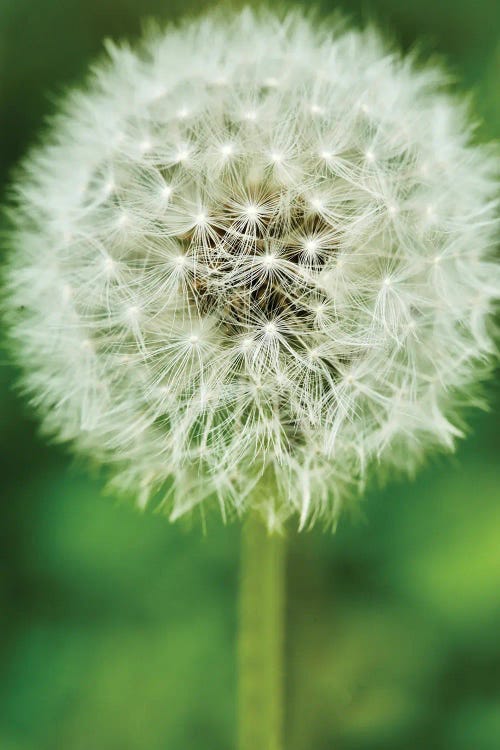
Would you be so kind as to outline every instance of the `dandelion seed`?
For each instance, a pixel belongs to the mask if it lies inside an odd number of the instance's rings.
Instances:
[[[233,155],[235,148],[234,150],[234,145],[230,143],[226,144],[224,144],[220,149],[223,156],[228,157],[232,155]]]
[[[323,114],[324,110],[322,107],[316,104],[312,104],[310,107],[310,112],[314,115],[318,115]]]
[[[253,204],[249,204],[251,205],[246,206],[243,211],[244,216],[245,216],[250,219],[256,219],[259,214],[259,207]]]
[[[175,158],[176,162],[179,163],[185,162],[189,157],[190,156],[190,152],[188,148],[180,148],[177,152]]]

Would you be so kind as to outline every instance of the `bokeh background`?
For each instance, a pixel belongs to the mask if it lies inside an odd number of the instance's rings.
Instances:
[[[46,445],[37,434],[36,420],[11,388],[17,371],[0,353],[0,416],[1,540],[0,603],[1,643],[0,750],[229,750],[235,747],[236,664],[235,657],[239,528],[210,519],[207,530],[171,525],[158,515],[139,515],[128,505],[104,496],[101,482],[73,463],[63,449]],[[434,459],[414,482],[370,491],[363,505],[365,519],[355,523],[345,520],[333,537],[320,531],[290,536],[288,572],[287,697],[287,750],[494,750],[500,746],[500,501],[495,463],[500,440],[495,430],[500,394],[494,382],[488,387],[492,412],[471,416],[471,435],[453,458]],[[60,92],[79,80],[106,36],[136,38],[146,15],[169,20],[209,4],[189,0],[0,0],[0,188],[3,194],[9,171],[31,142]],[[419,43],[423,56],[441,55],[456,75],[458,89],[474,89],[480,140],[499,136],[500,107],[495,84],[500,76],[499,7],[494,0],[369,0],[320,3],[322,12],[343,7],[358,22],[375,18],[404,49]]]

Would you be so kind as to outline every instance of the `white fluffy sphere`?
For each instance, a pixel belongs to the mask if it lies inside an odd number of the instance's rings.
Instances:
[[[137,496],[139,506],[157,497],[173,518],[216,498],[223,513],[259,509],[272,529],[295,513],[303,527],[320,518],[333,525],[343,504],[360,490],[373,464],[410,472],[430,447],[450,447],[461,432],[455,407],[472,400],[471,389],[493,349],[486,319],[499,288],[498,269],[489,258],[495,230],[493,158],[489,150],[471,145],[465,108],[446,92],[442,73],[389,50],[375,30],[355,31],[312,23],[297,13],[281,18],[248,10],[228,18],[210,16],[161,32],[150,32],[136,49],[108,44],[108,58],[95,67],[84,89],[68,96],[44,143],[28,156],[16,181],[7,287],[11,331],[26,387],[52,435],[111,467],[114,483]]]

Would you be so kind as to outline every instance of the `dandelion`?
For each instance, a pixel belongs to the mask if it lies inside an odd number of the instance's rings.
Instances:
[[[463,430],[459,406],[478,402],[472,385],[484,375],[494,350],[488,319],[499,290],[499,273],[491,258],[495,227],[495,179],[490,148],[472,145],[467,109],[446,91],[446,75],[388,48],[377,31],[313,24],[296,11],[283,17],[247,10],[229,17],[213,14],[166,31],[151,30],[136,49],[107,43],[107,57],[95,67],[83,90],[69,94],[43,143],[27,157],[15,183],[6,289],[11,338],[24,373],[23,382],[51,435],[74,446],[75,451],[109,465],[115,487],[134,493],[141,508],[156,497],[173,520],[216,501],[224,517],[257,511],[272,531],[292,516],[303,529],[321,521],[334,528],[341,510],[357,497],[375,468],[388,474],[412,472],[431,448],[451,449]]]
[[[149,35],[136,50],[107,43],[108,58],[95,68],[84,90],[69,95],[44,142],[31,153],[17,179],[7,286],[11,331],[24,372],[24,384],[43,417],[46,430],[83,453],[111,465],[115,485],[135,492],[141,506],[157,496],[174,519],[215,497],[224,516],[256,507],[273,529],[295,514],[303,528],[320,519],[334,526],[342,507],[359,493],[373,464],[401,472],[411,471],[431,447],[451,448],[463,429],[455,406],[471,401],[470,386],[483,371],[493,348],[486,320],[498,288],[498,271],[489,258],[494,234],[493,175],[488,150],[471,146],[464,108],[445,92],[443,75],[386,49],[377,32],[316,28],[296,13],[282,19],[246,11],[227,20],[217,16]]]

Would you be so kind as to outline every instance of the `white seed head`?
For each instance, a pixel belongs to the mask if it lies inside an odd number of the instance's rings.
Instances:
[[[499,289],[499,270],[490,257],[495,227],[493,151],[472,145],[464,106],[445,91],[441,72],[388,50],[376,31],[321,28],[294,12],[283,18],[247,10],[227,18],[215,15],[147,36],[136,49],[108,45],[109,59],[95,68],[84,89],[69,96],[45,143],[29,155],[17,180],[7,276],[7,311],[13,343],[24,370],[24,383],[51,434],[111,467],[115,485],[135,494],[140,505],[158,497],[173,518],[217,500],[224,515],[257,508],[274,529],[295,513],[302,527],[321,519],[334,526],[341,509],[360,492],[373,465],[409,473],[431,447],[451,448],[461,432],[455,407],[472,400],[471,385],[483,374],[494,349],[487,317]]]

